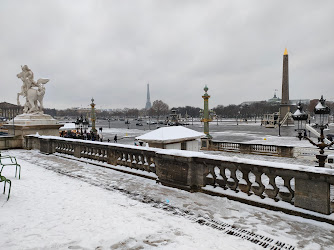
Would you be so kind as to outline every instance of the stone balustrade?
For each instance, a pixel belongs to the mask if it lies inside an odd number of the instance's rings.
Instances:
[[[275,209],[275,203],[280,203],[276,210],[286,211],[288,208],[281,209],[282,203],[289,207],[297,207],[328,215],[332,213],[334,202],[330,192],[334,190],[334,170],[330,169],[261,161],[204,154],[200,152],[195,152],[176,150],[169,150],[118,144],[69,139],[49,136],[25,136],[27,149],[38,149],[44,153],[51,154],[56,152],[80,158],[85,158],[104,162],[116,166],[118,165],[149,172],[155,173],[159,182],[165,185],[196,192],[197,191],[227,196],[254,205],[270,203],[270,207]],[[256,202],[253,197],[259,197]],[[260,151],[265,149],[256,148]]]
[[[293,147],[289,146],[266,145],[262,144],[257,144],[239,143],[231,142],[217,141],[211,140],[207,149],[208,150],[214,150],[230,152],[241,153],[250,154],[267,155],[271,156],[288,157],[293,157]]]

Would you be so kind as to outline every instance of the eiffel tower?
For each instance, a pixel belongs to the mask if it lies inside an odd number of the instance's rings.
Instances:
[[[148,110],[150,109],[152,105],[151,104],[150,97],[149,84],[147,84],[147,99],[145,109]]]

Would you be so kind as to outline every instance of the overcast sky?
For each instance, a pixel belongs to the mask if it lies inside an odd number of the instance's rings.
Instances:
[[[44,107],[52,108],[88,107],[92,96],[98,108],[144,108],[146,101],[146,84],[150,83],[151,101],[162,100],[170,106],[203,106],[202,94],[205,84],[209,86],[210,108],[218,105],[239,104],[245,101],[267,100],[273,96],[275,89],[278,89],[277,94],[281,98],[282,62],[285,46],[289,53],[290,99],[310,99],[319,98],[322,93],[327,100],[334,100],[334,1],[251,1],[247,0],[243,1],[195,1],[178,0],[172,1],[82,0],[74,1],[0,0],[0,68],[1,100],[16,104],[16,95],[20,90],[22,83],[15,75],[21,71],[21,65],[27,64],[34,73],[35,78],[49,78],[44,99]]]

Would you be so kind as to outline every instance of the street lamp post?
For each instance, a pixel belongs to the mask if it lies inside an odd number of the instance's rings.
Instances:
[[[316,124],[320,129],[320,136],[318,139],[318,143],[313,142],[311,139],[306,136],[305,137],[309,142],[320,149],[320,154],[316,155],[317,160],[318,159],[319,163],[319,167],[325,167],[325,161],[327,157],[328,156],[324,154],[324,149],[333,145],[334,141],[331,143],[325,143],[324,130],[325,128],[328,124],[328,118],[330,113],[330,109],[325,103],[325,98],[324,100],[322,95],[321,98],[316,106],[315,105],[314,111],[316,119]]]
[[[86,117],[83,122],[83,127],[85,136],[87,134],[87,130],[88,130],[89,123],[87,119]]]
[[[295,124],[297,124],[297,129],[294,130],[297,131],[299,140],[300,140],[306,135],[305,131],[306,132],[305,128],[308,117],[308,115],[301,109],[303,109],[300,101],[297,106],[297,110],[296,111],[292,116],[293,119]]]
[[[79,116],[75,122],[75,127],[77,132],[80,136],[81,138],[85,133],[86,135],[87,131],[89,123],[86,118],[84,120],[82,113],[79,119]]]
[[[236,118],[237,125],[236,123],[237,126],[238,124],[238,119],[240,115],[240,111],[238,111]]]
[[[204,133],[205,133],[207,138],[210,139],[212,139],[212,137],[209,133],[209,122],[213,121],[212,120],[212,110],[209,110],[209,106],[208,101],[210,97],[207,92],[208,91],[208,87],[206,85],[204,89],[205,92],[203,96],[202,97],[204,100],[204,108],[202,112],[203,112],[203,116],[201,120],[202,121],[204,122]]]
[[[91,115],[92,129],[91,129],[93,136],[96,136],[97,131],[95,127],[96,118],[95,109],[95,105],[93,97],[91,100],[93,102],[90,104],[91,108]]]

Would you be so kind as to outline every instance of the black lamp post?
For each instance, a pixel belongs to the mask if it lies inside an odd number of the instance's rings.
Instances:
[[[76,133],[78,134],[79,133],[80,125],[80,121],[78,116],[77,119],[75,122]]]
[[[324,129],[328,124],[328,120],[330,112],[330,108],[325,104],[325,98],[324,100],[322,95],[321,98],[316,106],[315,105],[314,111],[316,119],[316,124],[320,129],[320,136],[318,139],[318,143],[314,143],[311,139],[305,136],[306,139],[312,144],[316,146],[320,149],[320,154],[316,155],[317,160],[318,159],[319,163],[319,167],[325,167],[325,161],[328,155],[324,155],[324,149],[333,145],[334,143],[334,142],[328,144],[323,140],[325,140],[324,133],[323,134]]]
[[[83,122],[83,125],[84,133],[87,134],[88,126],[89,128],[89,123],[86,117]]]
[[[85,120],[81,114],[80,118],[77,118],[76,122],[75,120],[75,127],[77,131],[81,136],[85,133],[86,135],[89,123],[85,117]]]
[[[297,108],[296,112],[292,115],[292,117],[296,126],[297,123],[297,129],[294,130],[297,131],[299,140],[300,140],[304,137],[305,133],[305,128],[308,117],[308,116],[302,109],[301,102],[299,102]]]

